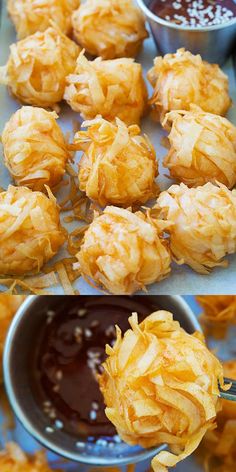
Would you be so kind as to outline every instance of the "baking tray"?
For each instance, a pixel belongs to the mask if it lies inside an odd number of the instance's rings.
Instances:
[[[184,294],[188,293],[193,294],[202,293],[223,294],[236,293],[236,254],[227,258],[230,264],[227,269],[217,268],[208,276],[198,274],[193,271],[187,266],[179,266],[173,262],[171,276],[162,282],[147,287],[150,294]],[[142,121],[142,132],[148,134],[156,150],[158,161],[159,159],[160,175],[157,180],[161,190],[165,190],[171,185],[171,181],[163,175],[167,173],[167,169],[163,169],[161,163],[166,151],[161,144],[161,138],[166,134],[158,124],[152,121],[149,116]],[[4,0],[2,7],[2,17],[0,31],[0,66],[6,63],[9,53],[9,45],[17,40],[14,29],[6,13],[6,4]],[[21,106],[17,101],[10,97],[5,86],[0,86],[0,134],[5,124],[13,113]],[[143,49],[137,60],[143,65],[144,77],[152,65],[153,59],[157,54],[156,47],[151,36],[145,41]],[[62,104],[60,116],[58,122],[65,134],[68,132],[73,136],[73,128],[75,121],[81,122],[79,115],[75,113],[66,105]],[[224,70],[229,77],[230,81],[230,93],[234,104],[236,103],[236,95],[235,80],[232,62],[230,59],[225,66]],[[3,163],[1,149],[0,170],[0,187],[5,189],[11,181],[9,174]],[[81,278],[73,286],[82,294],[94,294],[99,293]],[[236,107],[233,105],[227,116],[232,122],[236,124]],[[63,288],[59,285],[49,289],[58,295],[63,293]],[[62,215],[62,224],[69,230],[74,229],[78,224],[67,225],[63,220],[66,214]],[[51,265],[57,260],[67,255],[63,248],[57,257],[52,260]],[[60,202],[63,198],[62,191],[59,191],[56,196]],[[77,153],[76,157],[75,168],[76,168],[81,155]],[[148,84],[149,91],[151,95],[151,88]],[[5,289],[2,285],[0,291]]]

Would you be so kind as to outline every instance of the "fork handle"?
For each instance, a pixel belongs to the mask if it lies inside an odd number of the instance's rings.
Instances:
[[[230,393],[230,389],[228,392],[223,392],[221,389],[220,393],[220,397],[223,399],[231,401],[235,401],[236,403],[236,394],[234,393]]]

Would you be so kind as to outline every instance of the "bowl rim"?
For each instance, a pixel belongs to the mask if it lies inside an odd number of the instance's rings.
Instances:
[[[158,24],[176,30],[180,31],[195,32],[193,33],[199,32],[197,33],[216,31],[223,29],[225,29],[231,26],[236,25],[236,17],[229,21],[221,24],[219,25],[215,25],[203,27],[195,27],[178,25],[170,21],[166,20],[163,19],[152,12],[146,5],[144,0],[136,0],[141,10],[145,13],[146,17]]]
[[[13,411],[23,428],[39,443],[44,447],[54,453],[65,458],[78,463],[91,466],[100,466],[107,467],[117,465],[125,466],[132,463],[138,463],[152,458],[158,453],[166,448],[165,444],[154,448],[146,449],[140,448],[138,452],[135,452],[128,457],[122,458],[117,457],[113,458],[109,457],[105,459],[94,455],[84,455],[79,451],[74,453],[60,447],[53,441],[53,435],[47,434],[43,434],[38,428],[33,425],[29,415],[21,408],[20,403],[17,398],[11,380],[10,357],[12,342],[22,318],[27,311],[35,301],[42,297],[35,295],[30,295],[21,305],[13,319],[6,338],[3,356],[3,363],[4,385]],[[202,331],[197,319],[187,302],[179,295],[167,295],[168,298],[176,301],[180,308],[187,316],[195,330]]]

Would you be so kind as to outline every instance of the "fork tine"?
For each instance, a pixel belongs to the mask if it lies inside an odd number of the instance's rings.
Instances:
[[[219,385],[220,394],[221,398],[232,401],[236,401],[236,380],[231,379],[227,378],[224,378],[224,381],[226,385],[228,384],[232,384],[229,390],[228,391],[224,391]]]

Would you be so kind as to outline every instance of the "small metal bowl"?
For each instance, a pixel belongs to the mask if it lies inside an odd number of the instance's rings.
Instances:
[[[40,443],[48,449],[59,455],[82,464],[97,466],[125,465],[150,459],[166,446],[145,450],[139,447],[132,447],[118,440],[112,448],[107,445],[79,441],[62,430],[55,429],[51,434],[47,433],[48,418],[36,402],[31,388],[28,368],[30,353],[37,340],[42,324],[46,322],[47,310],[56,310],[58,305],[66,307],[67,297],[53,296],[30,296],[22,305],[14,318],[6,340],[4,354],[4,378],[6,390],[12,407],[17,417],[26,430]],[[158,308],[166,309],[174,313],[175,318],[187,332],[192,333],[200,328],[198,321],[185,301],[179,296],[149,296],[149,300]],[[109,303],[111,297],[104,297],[104,303]]]
[[[236,18],[224,23],[207,27],[190,27],[178,25],[172,22],[163,19],[154,14],[149,8],[150,4],[152,0],[136,0],[139,6],[145,15],[148,21],[156,44],[158,49],[162,55],[169,53],[174,53],[178,49],[183,47],[195,54],[199,54],[207,61],[213,63],[223,64],[231,53],[236,41]]]

